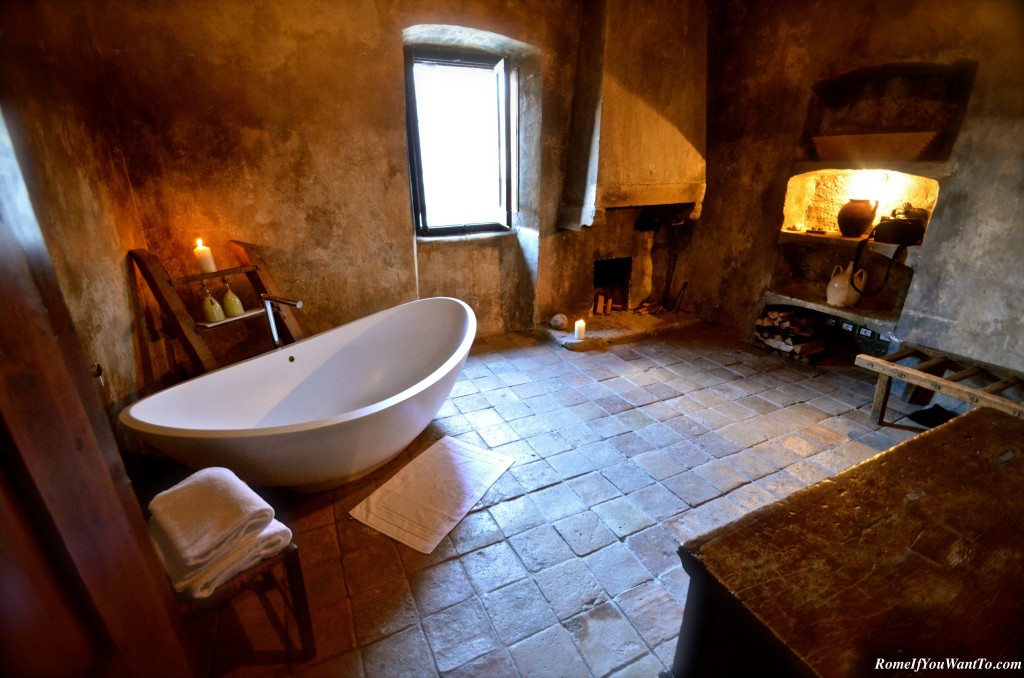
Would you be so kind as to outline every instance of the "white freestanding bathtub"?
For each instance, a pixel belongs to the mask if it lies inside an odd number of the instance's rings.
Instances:
[[[476,333],[477,321],[472,309],[459,299],[438,297],[403,304],[241,362],[214,371],[146,397],[121,412],[120,421],[157,449],[193,469],[215,466],[227,467],[251,484],[289,487],[301,491],[319,491],[362,477],[398,454],[427,426],[447,398],[463,366]]]

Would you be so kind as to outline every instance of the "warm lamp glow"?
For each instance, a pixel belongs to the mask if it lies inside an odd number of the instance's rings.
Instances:
[[[848,197],[852,199],[881,200],[885,191],[888,179],[888,175],[885,171],[866,170],[862,170],[854,173],[850,181]]]
[[[909,202],[915,207],[925,209],[930,213],[934,211],[939,191],[938,181],[932,178],[908,174],[894,170],[877,169],[865,170],[835,169],[823,169],[792,176],[788,182],[783,211],[783,231],[838,235],[837,214],[851,199],[877,201],[876,220]]]

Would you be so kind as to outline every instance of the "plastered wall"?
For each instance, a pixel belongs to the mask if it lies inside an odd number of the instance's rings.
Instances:
[[[257,244],[285,295],[304,300],[300,321],[309,335],[417,297],[421,293],[472,296],[486,333],[532,324],[540,220],[555,212],[577,44],[579,6],[575,0],[504,2],[481,0],[220,0],[213,2],[28,2],[0,7],[3,42],[0,70],[0,106],[9,124],[60,283],[88,358],[103,367],[105,396],[112,409],[146,389],[181,378],[173,366],[183,357],[168,340],[146,291],[139,292],[126,252],[145,247],[161,259],[172,277],[198,273],[191,250],[199,236],[212,248],[221,268],[235,265],[226,244],[231,238]],[[501,34],[535,47],[540,56],[525,85],[541,104],[536,115],[521,122],[538,173],[512,239],[486,244],[483,258],[472,242],[426,245],[418,267],[409,206],[402,34],[404,27],[432,23],[461,25]],[[263,323],[247,320],[210,339],[228,355],[267,347]],[[186,303],[197,309],[197,290],[185,290]],[[249,291],[237,288],[248,307],[257,303]]]

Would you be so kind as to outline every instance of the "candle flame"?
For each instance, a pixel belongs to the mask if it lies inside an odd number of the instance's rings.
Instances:
[[[202,247],[203,243],[202,238],[198,238],[197,241],[197,247]]]

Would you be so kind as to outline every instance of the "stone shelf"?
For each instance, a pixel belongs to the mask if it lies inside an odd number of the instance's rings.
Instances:
[[[864,238],[850,238],[837,235],[781,230],[777,244],[782,245],[790,244],[799,245],[825,245],[848,253],[852,257],[859,242]],[[887,258],[892,258],[898,248],[896,244],[878,243],[872,240],[866,245],[866,251],[875,253]],[[907,247],[904,255],[896,262],[913,268],[920,249],[920,245]]]
[[[698,324],[700,319],[693,313],[682,311],[677,313],[667,312],[656,314],[639,314],[627,311],[616,311],[607,316],[589,316],[585,318],[586,324],[585,339],[575,340],[573,331],[554,330],[547,326],[543,328],[553,340],[565,348],[575,351],[597,350],[615,344],[630,342]]]
[[[765,294],[764,304],[769,305],[784,305],[800,307],[848,320],[860,326],[868,328],[876,332],[884,339],[890,337],[895,330],[900,316],[899,311],[873,309],[869,308],[840,308],[829,305],[823,300],[813,297],[804,290],[787,289],[778,291],[768,290]]]

